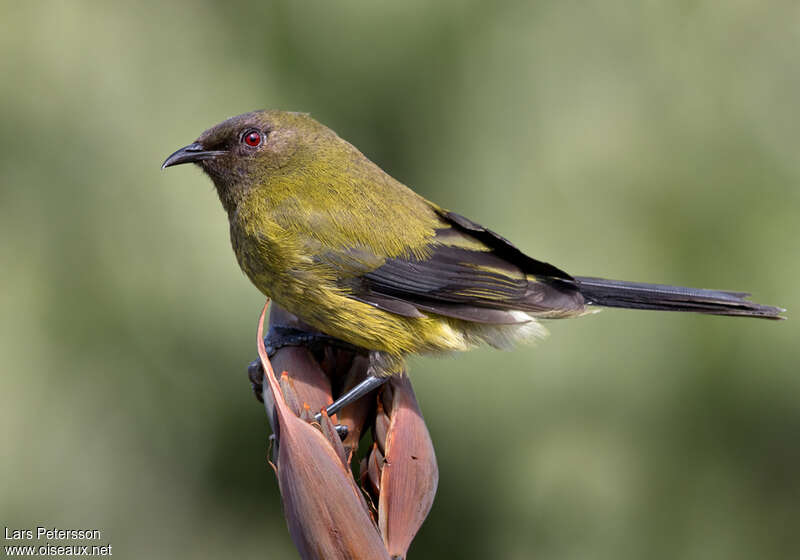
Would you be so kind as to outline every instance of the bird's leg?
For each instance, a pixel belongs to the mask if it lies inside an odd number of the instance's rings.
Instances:
[[[333,403],[327,406],[325,410],[329,416],[335,414],[344,407],[358,400],[372,391],[385,383],[390,378],[387,376],[380,376],[368,375],[367,377],[333,402]],[[315,417],[315,421],[321,421],[321,415],[319,412]]]
[[[396,364],[395,360],[382,352],[372,351],[369,354],[370,365],[367,370],[367,374],[366,378],[339,397],[325,409],[328,416],[335,414],[344,407],[358,400],[387,382],[393,372],[392,366]],[[318,413],[315,417],[315,421],[321,421],[321,414]]]

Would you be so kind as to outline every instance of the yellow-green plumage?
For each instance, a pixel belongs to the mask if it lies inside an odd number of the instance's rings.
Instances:
[[[297,159],[309,164],[287,166],[265,173],[253,183],[230,214],[231,239],[239,264],[254,284],[266,295],[316,328],[356,345],[397,355],[425,351],[465,350],[475,342],[462,331],[470,329],[464,322],[433,315],[410,318],[391,313],[351,298],[339,281],[349,273],[355,276],[377,268],[389,257],[426,257],[437,230],[447,227],[429,202],[389,176],[352,146],[305,115],[280,114],[284,118],[300,121],[319,144],[298,148]],[[332,267],[327,256],[354,249],[364,248],[350,267],[338,260]],[[472,238],[464,238],[463,246],[479,250],[488,250]]]
[[[436,241],[437,231],[452,227],[440,216],[441,210],[388,175],[354,147],[305,114],[265,111],[235,117],[205,132],[198,141],[208,148],[230,147],[230,140],[249,127],[268,131],[261,153],[247,157],[233,154],[200,163],[214,180],[229,217],[232,243],[239,265],[260,291],[291,312],[322,331],[361,347],[400,356],[417,352],[464,350],[482,341],[503,345],[520,336],[541,335],[543,331],[527,316],[512,324],[488,326],[426,312],[414,317],[402,316],[353,298],[346,281],[380,267],[390,257],[426,259]],[[446,244],[476,251],[489,251],[488,247],[470,236],[453,236]]]
[[[386,174],[358,150],[306,114],[262,110],[234,117],[204,132],[196,142],[170,155],[164,166],[194,161],[212,178],[229,219],[232,244],[240,266],[257,288],[290,312],[322,332],[383,355],[382,375],[401,370],[403,357],[408,353],[464,350],[482,342],[501,347],[544,334],[536,317],[561,318],[587,313],[586,302],[601,305],[753,316],[775,317],[780,310],[747,302],[738,294],[571,277],[555,267],[528,257],[500,236],[456,214],[445,211]]]

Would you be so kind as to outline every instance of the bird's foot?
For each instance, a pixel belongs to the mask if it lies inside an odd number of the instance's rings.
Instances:
[[[312,351],[327,347],[331,347],[354,352],[364,352],[361,349],[333,337],[317,332],[311,332],[293,327],[272,325],[264,339],[265,348],[268,356],[272,358],[279,349],[290,346],[305,347]],[[264,373],[260,362],[257,358],[248,365],[248,376],[255,396],[259,402],[263,402],[263,391]]]
[[[323,346],[332,347],[355,352],[363,352],[363,350],[355,346],[325,334],[317,332],[310,332],[306,330],[286,326],[272,325],[264,339],[265,347],[270,358],[281,348],[288,346],[299,346],[306,347],[313,351]]]

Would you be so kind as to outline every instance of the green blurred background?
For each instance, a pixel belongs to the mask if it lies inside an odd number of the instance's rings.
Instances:
[[[795,1],[663,2],[239,2],[3,2],[0,8],[0,364],[0,523],[10,527],[97,527],[120,558],[294,558],[272,472],[266,464],[267,421],[249,388],[245,366],[255,355],[255,325],[263,299],[239,271],[229,246],[227,222],[209,181],[197,169],[158,170],[164,157],[225,117],[265,106],[310,112],[419,193],[501,232],[529,253],[578,274],[753,291],[759,301],[800,310],[800,111],[800,8]],[[608,310],[597,316],[551,324],[549,341],[510,353],[483,350],[449,359],[416,359],[411,374],[438,453],[441,478],[436,504],[410,552],[412,558],[666,559],[797,558],[800,552],[800,353],[796,320],[783,323]]]

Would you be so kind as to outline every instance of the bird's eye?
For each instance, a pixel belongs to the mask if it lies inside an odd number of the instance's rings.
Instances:
[[[251,147],[258,147],[262,142],[262,135],[259,131],[255,130],[249,130],[244,133],[242,137],[242,141],[247,145]]]

